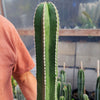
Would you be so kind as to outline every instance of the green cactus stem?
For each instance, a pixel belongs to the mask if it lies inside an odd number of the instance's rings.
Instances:
[[[96,87],[96,91],[95,100],[100,100],[100,75],[97,79]]]
[[[87,94],[83,94],[83,100],[89,100],[88,95]]]
[[[61,70],[60,73],[61,82],[66,82],[66,74],[64,70]]]
[[[71,90],[72,92],[71,85],[69,82],[67,85],[68,97],[67,96],[68,99],[66,100],[71,100],[72,99],[71,94],[72,96]]]
[[[78,90],[78,96],[79,100],[83,100],[84,89],[85,79],[84,72],[81,68],[78,72],[77,82]]]
[[[60,96],[60,100],[65,100],[64,96]]]
[[[57,81],[61,81],[61,78],[59,77],[58,76]]]
[[[68,100],[68,90],[66,86],[64,86],[63,91],[63,95],[65,99],[66,100]]]
[[[57,78],[58,74],[57,69],[57,55],[58,39],[59,23],[59,18],[57,10],[54,4],[50,2],[44,2],[40,4],[39,4],[36,10],[34,20],[35,36],[36,53],[36,59],[37,77],[37,100],[57,100]]]
[[[61,82],[59,80],[57,83],[57,100],[60,100],[60,96],[61,86]]]
[[[66,87],[66,83],[65,82],[61,82],[61,88],[60,95],[63,96],[63,89],[65,85]]]

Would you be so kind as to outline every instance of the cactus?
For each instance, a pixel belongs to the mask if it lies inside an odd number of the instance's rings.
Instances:
[[[57,100],[60,100],[60,96],[61,86],[61,82],[59,80],[57,83]]]
[[[97,79],[96,87],[96,91],[95,100],[100,100],[100,75]]]
[[[57,81],[61,81],[61,78],[59,77],[58,76]]]
[[[63,95],[65,99],[66,100],[68,100],[68,90],[66,86],[64,86],[63,91]]]
[[[84,72],[81,68],[78,72],[77,82],[78,88],[78,96],[79,100],[83,100],[84,88],[85,79]]]
[[[60,73],[61,82],[66,82],[66,75],[64,70],[61,70]]]
[[[17,86],[17,82],[16,81],[13,77],[14,76],[11,76],[11,80],[13,92],[14,97],[16,98],[16,94],[15,87]]]
[[[36,52],[36,59],[37,77],[37,100],[57,100],[57,73],[58,75],[57,68],[57,49],[58,39],[59,23],[59,19],[58,12],[54,4],[50,2],[44,2],[39,4],[36,10],[34,19],[35,35]]]
[[[66,84],[65,81],[66,83],[65,79],[66,81],[65,75],[65,71],[63,70],[61,70],[60,73],[61,85],[61,95],[63,95],[63,89]]]
[[[83,100],[89,100],[88,95],[87,94],[83,94]]]
[[[60,96],[60,100],[65,100],[64,96]]]
[[[66,83],[65,82],[61,82],[61,92],[60,93],[62,97],[63,93],[63,89],[65,85],[66,87]]]
[[[69,100],[73,99],[71,97],[71,84],[69,82],[67,85],[68,94],[68,98],[67,96],[68,100]]]

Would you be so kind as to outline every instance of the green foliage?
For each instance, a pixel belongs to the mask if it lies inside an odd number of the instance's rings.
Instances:
[[[83,94],[83,100],[89,100],[88,95],[87,94]]]
[[[15,88],[17,86],[17,82],[16,81],[13,77],[12,75],[11,77],[11,81],[13,90],[13,94],[15,98],[16,97],[16,93]]]
[[[100,75],[97,79],[96,87],[96,91],[95,100],[100,100]]]
[[[82,28],[86,28],[84,29],[92,28],[96,28],[96,27],[93,22],[90,16],[87,12],[83,11],[82,14],[86,17],[81,16],[80,19],[80,23],[83,24],[79,27]]]
[[[84,88],[85,79],[84,72],[81,68],[78,72],[77,82],[78,90],[78,96],[79,100],[83,100]]]
[[[54,4],[50,2],[44,2],[40,4],[39,4],[36,10],[35,16],[34,19],[35,37],[36,49],[36,56],[37,80],[37,100],[57,100],[57,68],[58,67],[57,62],[57,51],[58,39],[59,23],[59,18],[57,10]]]

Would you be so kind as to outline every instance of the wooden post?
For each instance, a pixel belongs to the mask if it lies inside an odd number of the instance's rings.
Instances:
[[[63,67],[65,72],[65,61],[64,63],[64,66]]]
[[[97,60],[97,77],[99,77],[99,60]]]
[[[5,16],[4,15],[4,12],[2,2],[2,0],[0,0],[0,5],[1,15]]]
[[[81,60],[81,69],[83,69],[83,64]]]

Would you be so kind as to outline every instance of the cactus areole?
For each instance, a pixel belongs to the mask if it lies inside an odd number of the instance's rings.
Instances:
[[[96,87],[96,91],[95,100],[100,100],[100,75],[97,79]]]
[[[40,3],[37,8],[35,13],[34,20],[35,37],[36,54],[36,60],[37,76],[37,100],[57,100],[57,68],[57,48],[58,40],[59,24],[59,19],[58,12],[54,4],[50,2],[42,2],[44,3]]]

